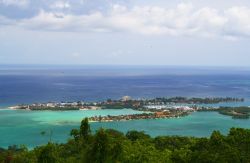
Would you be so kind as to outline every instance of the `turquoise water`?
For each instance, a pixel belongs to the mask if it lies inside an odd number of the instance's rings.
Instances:
[[[97,127],[109,128],[111,127],[119,130],[125,132],[132,129],[144,131],[152,136],[165,135],[177,135],[190,136],[203,137],[210,136],[211,132],[215,130],[220,130],[223,134],[227,134],[227,133],[231,127],[235,127],[250,128],[250,120],[231,119],[231,117],[222,115],[215,112],[195,112],[190,115],[185,117],[178,118],[164,119],[152,120],[154,119],[144,120],[137,120],[121,122],[117,122],[97,123],[92,125]]]
[[[104,110],[96,110],[74,111],[30,111],[20,110],[0,109],[0,117],[1,115],[0,122],[0,147],[6,147],[13,144],[24,144],[30,147],[46,143],[49,139],[50,135],[50,131],[53,131],[52,140],[56,142],[65,142],[69,137],[69,133],[72,128],[76,128],[80,125],[80,121],[85,117],[97,116],[102,115],[102,116],[109,115],[116,115],[129,114],[142,113],[131,109],[114,110],[116,109]],[[43,136],[39,133],[46,130],[47,134]]]
[[[0,147],[6,147],[13,144],[24,144],[30,147],[43,144],[49,141],[50,137],[50,131],[52,131],[52,141],[60,143],[60,142],[64,142],[70,137],[69,133],[72,128],[78,128],[82,118],[97,115],[114,115],[138,113],[139,112],[129,109],[116,110],[70,111],[63,111],[59,112],[47,111],[25,111],[4,109],[0,111],[1,116],[0,123]],[[221,115],[215,112],[195,112],[190,115],[185,117],[168,119],[148,120],[138,120],[114,122],[107,122],[103,123],[95,122],[91,123],[92,130],[95,130],[101,127],[106,128],[112,128],[124,132],[135,129],[136,130],[144,131],[152,136],[163,135],[179,135],[203,137],[204,136],[209,136],[213,130],[218,130],[225,134],[226,134],[231,127],[237,127],[250,128],[250,120],[245,120],[233,119],[228,116]],[[46,130],[46,135],[42,136],[40,133]]]

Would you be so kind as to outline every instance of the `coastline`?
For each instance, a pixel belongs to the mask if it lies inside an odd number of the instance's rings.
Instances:
[[[151,99],[133,99],[129,96],[124,96],[119,100],[115,100],[109,99],[105,101],[99,102],[85,102],[81,101],[73,102],[55,102],[41,103],[25,104],[13,106],[9,107],[9,109],[16,110],[41,111],[76,111],[99,110],[105,110],[114,109],[121,110],[119,109],[129,108],[136,111],[142,111],[142,113],[136,115],[134,114],[119,115],[113,116],[108,115],[103,117],[101,116],[97,116],[89,117],[89,121],[94,122],[103,122],[118,121],[140,119],[149,119],[166,118],[170,118],[182,116],[188,116],[191,112],[200,111],[208,112],[209,111],[216,111],[221,114],[235,118],[248,119],[250,112],[250,108],[246,106],[242,107],[206,107],[202,106],[203,102],[205,105],[210,104],[231,103],[237,103],[244,102],[244,98],[221,97],[199,98],[174,97],[168,98],[163,97]],[[148,111],[150,113],[144,113]]]

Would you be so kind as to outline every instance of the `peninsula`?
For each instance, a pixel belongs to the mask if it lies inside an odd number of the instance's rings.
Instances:
[[[75,102],[58,102],[60,103],[52,102],[44,103],[24,104],[11,107],[9,108],[14,109],[20,109],[36,111],[41,110],[63,111],[70,110],[87,110],[110,109],[118,109],[129,108],[135,110],[142,111],[142,114],[119,115],[115,116],[99,116],[89,117],[89,120],[93,122],[121,121],[127,120],[146,119],[151,119],[168,118],[179,117],[188,115],[193,112],[198,111],[216,111],[221,114],[229,116],[232,116],[232,118],[238,118],[245,119],[249,118],[250,108],[248,107],[206,107],[199,104],[216,104],[224,102],[242,102],[245,100],[241,98],[236,98],[228,97],[224,98],[220,97],[212,98],[197,98],[175,97],[168,98],[162,97],[163,98],[145,99],[133,99],[128,96],[124,96],[119,100],[115,100],[109,99],[105,101],[99,102],[85,102],[81,101]]]
[[[38,110],[53,110],[57,111],[64,110],[86,110],[109,109],[117,109],[130,108],[136,110],[140,110],[161,109],[165,108],[168,106],[175,106],[179,104],[181,105],[185,104],[189,105],[208,104],[216,104],[224,102],[242,102],[245,100],[242,98],[223,97],[207,98],[195,98],[177,97],[173,97],[167,98],[165,97],[149,99],[133,99],[129,96],[125,96],[118,100],[116,100],[108,99],[108,100],[100,102],[86,102],[82,101],[74,102],[53,102],[43,103],[23,104],[19,105],[10,107],[11,109],[15,109]]]

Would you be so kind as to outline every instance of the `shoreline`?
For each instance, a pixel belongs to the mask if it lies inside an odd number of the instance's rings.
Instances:
[[[140,119],[150,119],[167,118],[171,118],[183,116],[188,116],[191,112],[200,111],[216,111],[221,114],[235,118],[248,119],[250,114],[250,108],[246,106],[242,107],[230,107],[202,106],[202,104],[206,105],[208,104],[231,103],[237,103],[244,102],[244,98],[221,97],[199,98],[174,97],[170,98],[161,97],[152,99],[133,99],[129,96],[124,96],[119,100],[115,100],[109,99],[105,101],[101,102],[92,102],[90,103],[82,101],[72,102],[55,102],[41,103],[25,104],[7,107],[10,109],[15,110],[40,111],[75,111],[98,110],[104,110],[115,109],[119,110],[121,109],[128,108],[137,111],[143,111],[139,114],[134,114],[111,116],[110,115],[104,116],[97,116],[89,117],[89,121],[94,122],[103,122],[118,121]],[[144,113],[148,111],[150,113]]]
[[[9,106],[10,109],[19,109],[42,110],[89,110],[108,109],[112,109],[131,108],[136,110],[143,109],[145,110],[150,109],[160,109],[170,107],[189,107],[203,105],[207,105],[211,104],[211,105],[223,103],[240,103],[245,101],[245,99],[243,98],[227,97],[206,97],[206,98],[188,97],[190,98],[178,96],[176,97],[160,97],[144,99],[133,99],[132,97],[128,96],[123,96],[121,99],[117,100],[107,99],[106,101],[96,102],[86,102],[82,101],[66,102],[52,102],[42,103],[22,104],[18,104],[14,106]],[[176,106],[179,105],[181,106]]]

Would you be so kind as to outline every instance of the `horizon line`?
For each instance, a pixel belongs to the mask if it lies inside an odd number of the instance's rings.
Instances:
[[[242,65],[244,66],[234,65],[170,65],[158,64],[160,65],[152,64],[53,64],[49,63],[43,64],[45,63],[39,64],[33,63],[35,64],[29,63],[0,63],[0,67],[3,66],[39,66],[56,66],[54,67],[67,66],[77,67],[80,66],[88,66],[92,67],[93,66],[116,67],[184,67],[209,68],[250,68],[250,66]]]

